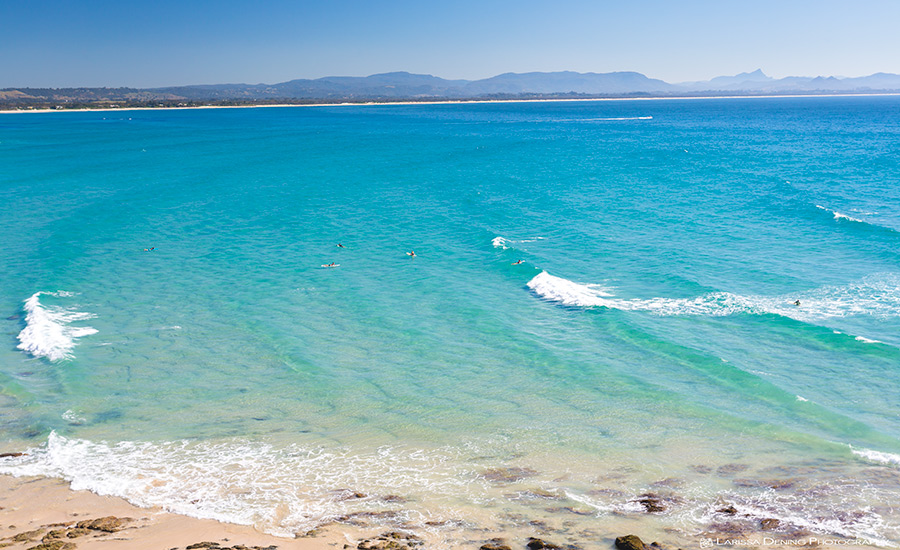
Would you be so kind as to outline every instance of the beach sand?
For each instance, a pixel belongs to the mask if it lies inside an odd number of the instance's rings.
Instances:
[[[16,550],[38,547],[42,550],[72,549],[83,550],[122,548],[137,550],[158,550],[183,549],[201,542],[219,543],[223,549],[243,546],[263,548],[276,547],[280,550],[319,550],[341,548],[348,544],[355,548],[363,533],[351,534],[348,529],[326,530],[313,536],[293,539],[277,537],[259,532],[251,526],[235,525],[171,514],[157,508],[142,509],[118,498],[101,496],[87,491],[72,491],[66,481],[49,478],[0,476],[0,547]],[[132,519],[112,532],[95,529],[72,530],[78,523],[110,516]],[[54,540],[75,545],[66,546]],[[58,531],[48,536],[49,531]]]

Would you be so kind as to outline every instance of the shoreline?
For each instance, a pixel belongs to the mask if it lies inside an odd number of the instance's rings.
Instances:
[[[887,93],[775,94],[760,95],[688,96],[617,97],[591,98],[506,99],[476,99],[472,100],[458,99],[442,101],[382,101],[293,104],[289,103],[279,104],[215,105],[183,106],[145,107],[55,109],[0,109],[0,114],[31,113],[98,112],[155,111],[179,110],[219,109],[269,108],[296,107],[325,107],[415,105],[440,105],[526,103],[598,102],[627,101],[705,100],[726,99],[771,99],[784,98],[788,99],[809,98],[862,97],[891,97],[900,96],[900,92]]]
[[[121,547],[138,550],[181,549],[202,543],[217,543],[222,550],[230,547],[251,549],[318,550],[344,547],[364,534],[351,531],[350,526],[319,530],[312,534],[291,539],[264,533],[251,526],[220,522],[212,519],[200,519],[168,512],[160,508],[141,508],[117,497],[99,495],[89,491],[71,489],[67,481],[45,477],[17,477],[1,474],[0,482],[0,547],[16,550],[33,548],[42,542],[62,541],[59,546],[38,546],[42,550],[59,549],[96,550],[114,547]],[[100,519],[106,520],[85,529],[85,525]]]

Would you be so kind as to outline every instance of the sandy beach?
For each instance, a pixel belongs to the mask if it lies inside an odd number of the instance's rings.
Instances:
[[[438,105],[479,104],[554,103],[613,102],[688,100],[737,99],[812,98],[835,97],[884,97],[900,95],[896,93],[850,93],[846,94],[805,94],[759,95],[659,96],[637,97],[566,98],[530,99],[475,99],[471,100],[459,99],[427,101],[378,101],[293,104],[289,103],[279,104],[213,105],[184,106],[103,108],[57,109],[0,109],[0,114],[7,113],[96,112],[153,111],[176,110],[266,108],[295,107],[340,107],[345,106]]]
[[[253,527],[221,523],[213,520],[204,520],[168,513],[160,509],[141,509],[119,498],[100,496],[87,491],[72,491],[65,481],[50,478],[0,476],[0,547],[16,550],[36,547],[45,550],[66,548],[84,550],[115,548],[126,548],[138,550],[186,548],[201,543],[216,543],[222,548],[276,548],[290,550],[318,550],[343,547],[347,543],[357,546],[357,539],[339,532],[326,530],[312,536],[293,539],[276,537],[257,531]]]

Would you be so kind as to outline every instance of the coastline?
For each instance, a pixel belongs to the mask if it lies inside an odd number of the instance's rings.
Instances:
[[[278,537],[258,531],[252,526],[229,524],[207,519],[199,519],[167,512],[159,508],[140,508],[120,498],[100,495],[87,491],[73,491],[67,482],[53,478],[0,476],[0,546],[14,550],[30,548],[56,538],[50,531],[66,531],[57,539],[73,545],[57,547],[70,549],[91,550],[114,547],[124,547],[137,550],[183,548],[203,542],[216,542],[224,548],[240,545],[263,548],[275,547],[288,550],[320,550],[328,548],[340,548],[351,540],[349,532],[325,530],[310,537],[291,539]],[[79,523],[110,517],[122,520],[120,526],[114,521],[96,528],[78,530]]]
[[[11,550],[28,549],[49,541],[60,540],[75,546],[40,546],[41,550],[95,550],[113,547],[140,550],[181,549],[205,543],[216,543],[221,550],[232,548],[239,550],[319,550],[352,546],[378,538],[382,531],[357,529],[350,525],[331,525],[289,539],[266,533],[253,526],[228,523],[210,519],[201,519],[169,512],[157,507],[141,508],[117,497],[99,495],[89,491],[71,489],[68,482],[57,478],[0,476],[0,547]],[[76,526],[105,519],[86,529]],[[218,548],[208,544],[204,548]]]
[[[292,104],[202,105],[196,106],[100,108],[56,109],[0,109],[0,114],[21,113],[101,112],[154,111],[180,110],[218,109],[272,108],[293,107],[325,107],[415,105],[439,105],[529,103],[599,102],[638,101],[695,100],[738,99],[816,98],[853,97],[889,97],[900,96],[900,93],[855,93],[841,94],[833,93],[831,94],[774,94],[764,95],[680,96],[622,97],[588,98],[507,99],[491,99],[431,101],[381,101]]]

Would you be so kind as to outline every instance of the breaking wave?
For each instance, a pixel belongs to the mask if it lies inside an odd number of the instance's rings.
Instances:
[[[44,357],[52,361],[57,361],[72,358],[77,338],[97,333],[97,329],[87,326],[71,326],[71,323],[94,318],[93,314],[78,311],[70,307],[41,305],[40,296],[45,295],[63,298],[74,296],[72,292],[37,292],[25,301],[24,309],[26,326],[18,335],[19,344],[18,348],[36,357]]]
[[[863,220],[846,215],[837,211],[832,210],[820,205],[816,205],[816,208],[823,210],[832,214],[835,220],[843,220],[861,223],[868,223]]]
[[[281,448],[264,443],[235,440],[215,442],[121,442],[114,445],[64,437],[52,432],[43,446],[32,449],[22,456],[0,460],[0,473],[18,476],[41,476],[65,479],[73,490],[88,490],[100,495],[118,496],[140,507],[159,506],[170,512],[193,517],[254,526],[273,535],[290,536],[328,522],[342,515],[381,509],[393,502],[402,503],[402,498],[394,496],[426,491],[442,494],[458,493],[467,482],[449,452],[400,449],[386,446],[356,455],[345,449],[305,448],[296,444]],[[397,517],[414,512],[401,509],[396,511]]]
[[[536,241],[544,240],[544,237],[536,237],[528,239],[512,240],[501,236],[497,236],[491,240],[493,247],[505,250],[511,248],[516,244],[538,242]]]
[[[878,451],[867,449],[856,449],[851,446],[851,452],[854,454],[867,460],[884,464],[900,465],[900,455]]]
[[[630,311],[646,311],[662,316],[688,315],[725,316],[741,313],[758,314],[774,314],[805,322],[819,319],[863,315],[883,317],[900,317],[900,277],[892,274],[885,274],[868,277],[860,282],[841,286],[830,286],[789,295],[777,296],[741,295],[725,292],[716,292],[692,298],[621,299],[614,297],[610,288],[595,285],[578,283],[551,275],[544,270],[528,282],[527,286],[537,295],[547,300],[568,306],[585,307],[601,307]],[[800,306],[794,305],[794,300],[800,300]]]

